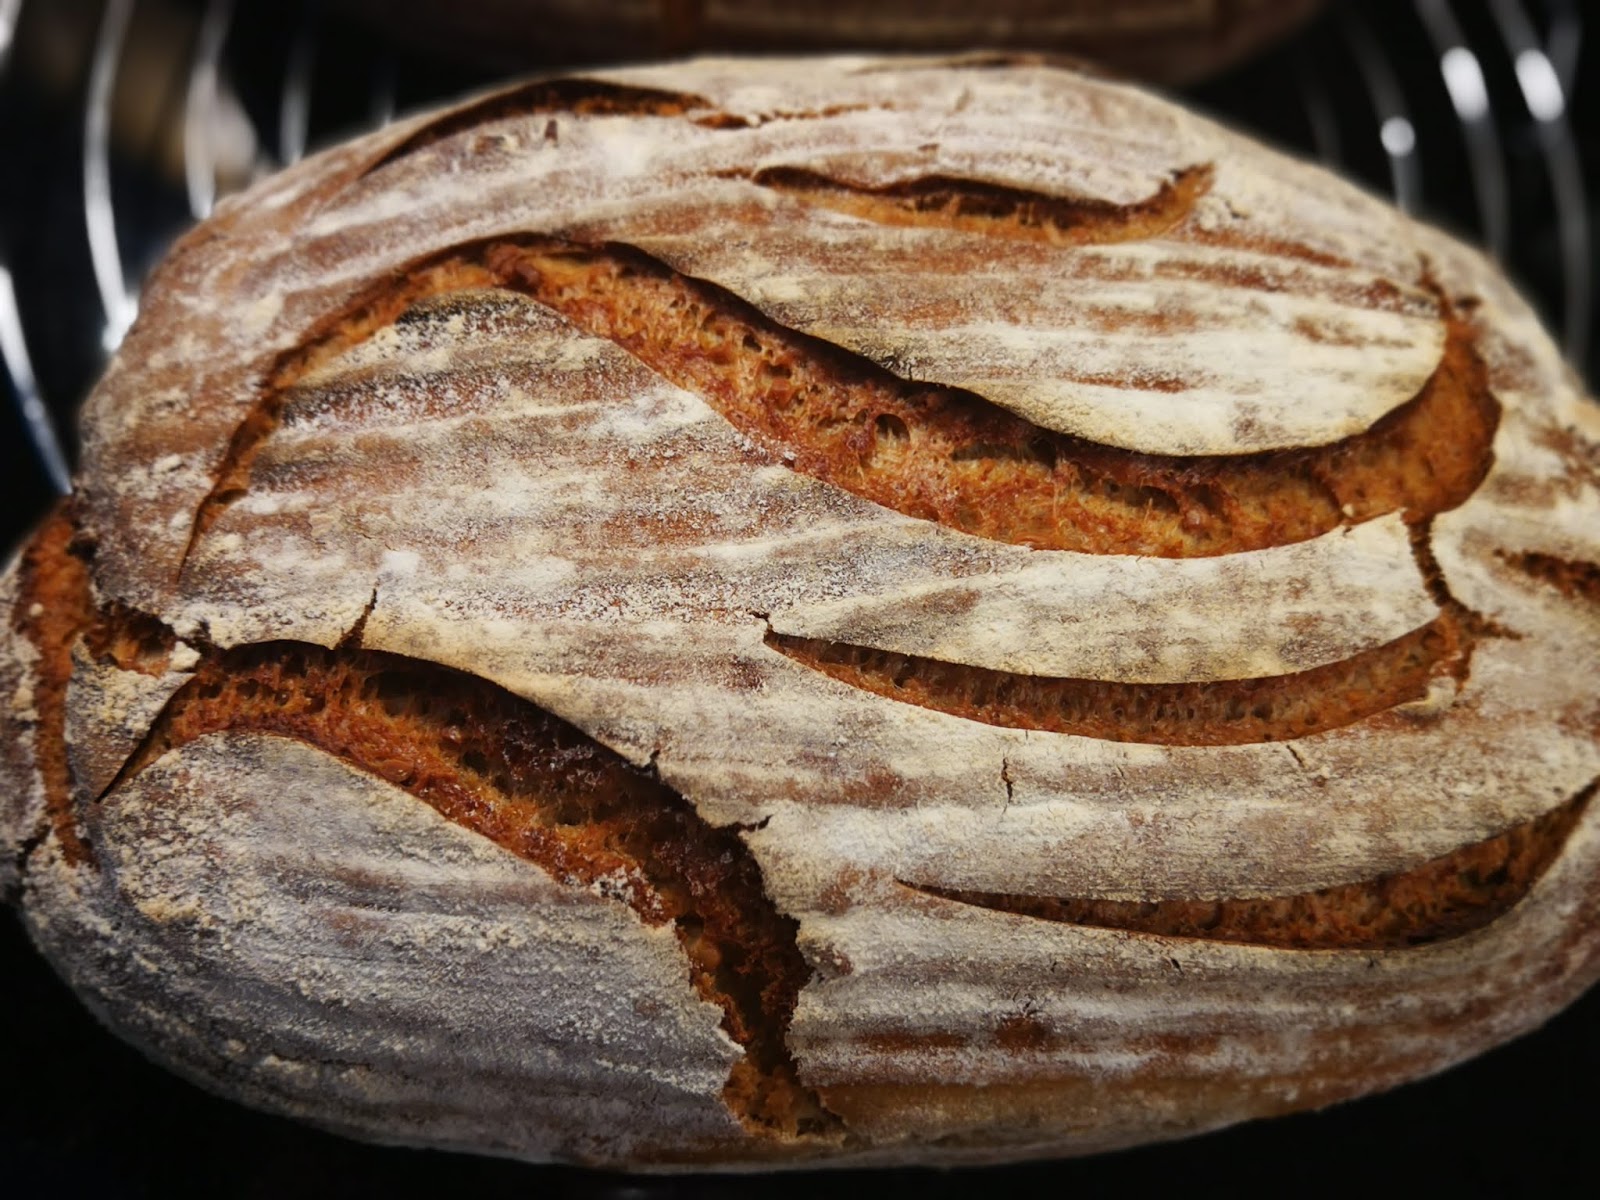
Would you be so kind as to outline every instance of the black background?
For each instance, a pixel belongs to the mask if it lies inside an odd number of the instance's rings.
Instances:
[[[858,1172],[752,1177],[639,1179],[354,1143],[220,1101],[155,1067],[99,1027],[30,948],[14,912],[0,913],[0,1190],[16,1195],[225,1196],[470,1193],[480,1196],[806,1196],[829,1188],[885,1196],[965,1196],[990,1192],[1361,1196],[1417,1190],[1454,1196],[1600,1195],[1594,1154],[1600,1122],[1600,993],[1591,993],[1540,1031],[1441,1076],[1333,1110],[1259,1123],[1192,1140],[1087,1159],[984,1170]],[[1318,149],[1304,106],[1308,81],[1325,93],[1339,125],[1339,166],[1379,191],[1391,190],[1391,168],[1377,140],[1375,109],[1353,57],[1351,18],[1365,28],[1402,80],[1417,133],[1424,213],[1475,239],[1481,231],[1459,130],[1438,76],[1435,57],[1410,4],[1376,0],[1340,6],[1289,45],[1188,94],[1188,99],[1303,154]],[[37,375],[62,428],[100,367],[99,316],[81,228],[81,90],[50,94],[14,62],[0,92],[0,241],[13,268]],[[1488,77],[1514,217],[1507,267],[1556,328],[1563,322],[1563,271],[1593,272],[1596,256],[1569,262],[1560,253],[1544,149],[1522,102],[1489,0],[1460,0],[1452,6]],[[392,50],[329,18],[318,20],[314,132],[326,137],[366,120],[374,79],[394,80],[401,108],[484,82],[474,71]],[[297,5],[241,4],[227,57],[245,105],[271,143],[286,55],[310,9]],[[134,155],[114,164],[119,221],[130,271],[136,275],[186,218],[181,193],[149,176]],[[50,502],[50,486],[11,403],[0,405],[0,483],[6,495],[0,537],[12,546]],[[1568,115],[1590,197],[1600,191],[1600,130],[1595,101],[1600,54],[1585,46]],[[1573,349],[1576,363],[1594,378],[1593,339]],[[1542,31],[1558,5],[1526,4]],[[1600,6],[1586,5],[1593,25],[1585,34],[1600,40]]]

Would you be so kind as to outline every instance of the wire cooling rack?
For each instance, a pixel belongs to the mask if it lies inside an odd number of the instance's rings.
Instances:
[[[177,233],[210,211],[220,195],[323,144],[495,80],[481,73],[391,44],[312,0],[0,0],[0,469],[14,499],[4,510],[5,545],[11,545],[71,476],[73,412],[137,312],[139,282]],[[1314,157],[1488,249],[1535,302],[1576,367],[1595,380],[1600,357],[1593,334],[1596,249],[1592,218],[1600,171],[1592,2],[1562,0],[1337,0],[1302,35],[1221,79],[1186,90],[1186,100],[1306,157]],[[470,1188],[476,1197],[529,1194],[647,1198],[749,1194],[746,1183],[626,1181],[355,1145],[201,1096],[96,1028],[8,919],[0,923],[0,983],[11,1019],[0,1030],[0,1163],[58,1193],[320,1195],[355,1179],[398,1195]],[[1462,1195],[1562,1194],[1569,1160],[1589,1144],[1600,1064],[1600,995],[1590,995],[1540,1033],[1432,1081],[1326,1114],[1305,1115],[1085,1163],[1029,1165],[974,1178],[910,1172],[762,1180],[761,1191],[780,1198],[870,1187],[875,1200],[967,1196],[978,1187],[1108,1189],[1346,1196],[1370,1179]]]

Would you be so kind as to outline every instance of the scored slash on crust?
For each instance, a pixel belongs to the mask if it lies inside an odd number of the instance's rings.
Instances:
[[[1474,639],[1459,613],[1447,610],[1432,622],[1389,643],[1330,664],[1283,676],[1184,683],[1145,683],[1031,676],[824,640],[768,632],[764,644],[796,661],[848,685],[891,699],[994,725],[1137,743],[1192,746],[1241,745],[1310,736],[1345,726],[1427,696],[1434,679],[1466,680]]]
[[[1363,432],[1323,447],[1232,456],[1166,457],[1096,446],[1039,427],[969,392],[913,383],[836,346],[781,326],[721,287],[684,276],[634,248],[522,237],[487,241],[423,261],[355,301],[281,364],[262,400],[240,426],[212,492],[198,509],[188,550],[248,486],[251,463],[304,379],[429,297],[488,289],[510,291],[547,306],[586,332],[612,340],[676,385],[695,391],[747,436],[779,452],[792,467],[892,508],[981,536],[1042,548],[1178,556],[1236,553],[1309,539],[1339,527],[1400,510],[1415,527],[1466,499],[1487,473],[1499,412],[1469,330],[1435,287],[1448,336],[1441,362],[1417,396]],[[767,646],[815,669],[879,695],[998,725],[1172,745],[1232,745],[1316,734],[1422,698],[1440,676],[1464,682],[1476,629],[1447,601],[1432,624],[1339,663],[1280,678],[1171,685],[1029,677],[769,632]]]
[[[360,171],[360,179],[448,138],[498,120],[544,114],[657,116],[670,117],[713,108],[707,99],[692,94],[619,84],[579,76],[524,83],[466,104],[429,123],[395,145]]]
[[[1499,414],[1469,330],[1429,278],[1448,335],[1439,365],[1417,395],[1364,431],[1328,445],[1252,454],[1191,456],[1145,454],[1108,447],[1041,427],[968,390],[906,380],[868,358],[776,322],[738,296],[711,282],[683,275],[635,247],[528,233],[451,247],[405,266],[308,331],[298,348],[281,356],[233,437],[196,514],[178,568],[179,579],[211,524],[248,488],[252,459],[279,423],[290,395],[315,368],[400,318],[416,301],[480,288],[512,291],[559,313],[585,332],[611,340],[672,383],[697,393],[736,427],[799,470],[899,511],[979,536],[1040,548],[1174,557],[1225,554],[1282,545],[1398,510],[1417,520],[1460,504],[1484,478]],[[1174,231],[1203,243],[1221,236],[1187,222],[1215,175],[1209,163],[1179,169],[1145,200],[1116,204],[937,173],[873,186],[786,164],[720,172],[811,205],[890,225],[931,225],[988,236],[1040,240],[1068,246],[1150,239]],[[749,118],[719,111],[701,95],[576,77],[534,81],[473,101],[425,124],[361,167],[354,180],[495,122],[544,114],[684,118],[715,128],[744,128],[765,120],[827,117],[859,106]],[[1268,252],[1320,262],[1327,257],[1307,247],[1278,242]],[[1456,431],[1452,439],[1430,436],[1438,426]]]
[[[1214,173],[1209,165],[1180,169],[1145,201],[1122,205],[1079,198],[1069,198],[942,174],[928,175],[904,182],[874,186],[855,184],[806,168],[771,166],[752,171],[727,172],[727,177],[746,179],[759,186],[792,195],[815,205],[886,225],[929,226],[1065,246],[1104,244],[1145,239],[1163,234],[1188,216],[1198,199],[1210,189]]]
[[[1371,951],[1422,946],[1465,935],[1489,925],[1521,901],[1554,862],[1600,786],[1597,780],[1559,807],[1483,841],[1465,846],[1405,871],[1297,895],[1203,900],[1128,901],[996,893],[900,881],[903,886],[943,901],[1066,924],[1281,949]]]
[[[71,864],[93,861],[92,852],[72,818],[71,795],[72,783],[65,736],[67,688],[73,671],[72,646],[93,622],[89,569],[79,545],[70,500],[57,505],[25,549],[18,566],[21,584],[14,612],[10,616],[13,629],[32,644],[40,655],[35,672],[34,705],[38,713],[34,757],[45,795],[45,816],[66,861]]]
[[[907,380],[844,348],[784,326],[717,284],[681,274],[635,247],[525,235],[455,247],[407,266],[326,320],[273,370],[259,402],[237,430],[213,487],[197,511],[184,563],[230,502],[246,491],[255,454],[316,370],[432,297],[486,290],[509,291],[554,310],[584,332],[611,340],[674,384],[697,393],[734,426],[799,470],[892,508],[978,536],[1040,548],[1174,557],[1239,553],[1303,540],[1398,510],[1426,537],[1425,521],[1471,496],[1489,469],[1500,414],[1469,328],[1429,278],[1447,334],[1440,362],[1418,394],[1362,432],[1321,447],[1220,456],[1155,456],[1099,445],[1040,427],[969,391]],[[880,695],[999,725],[1172,745],[1230,745],[1298,737],[1338,728],[1422,698],[1439,677],[1464,683],[1475,637],[1489,631],[1431,578],[1444,610],[1435,621],[1382,647],[1292,676],[1189,684],[1144,684],[1026,677],[769,632],[766,645],[820,672]],[[1157,236],[1184,220],[1212,181],[1209,167],[1185,169],[1146,201],[1120,208],[943,176],[878,187],[855,185],[802,168],[770,167],[739,175],[754,184],[881,223],[940,226],[1075,245]],[[486,121],[551,108],[578,113],[677,116],[709,107],[701,97],[569,80],[531,85],[452,114],[390,150],[369,172]],[[1022,912],[1023,899],[1001,897],[989,906]],[[1550,815],[1539,830],[1571,829]]]
[[[1447,336],[1441,362],[1417,395],[1363,432],[1320,447],[1220,456],[1163,456],[1111,448],[1042,428],[969,391],[910,381],[833,344],[782,326],[722,287],[683,275],[633,247],[532,236],[481,241],[415,262],[324,321],[271,372],[259,399],[235,431],[209,492],[197,509],[179,569],[180,578],[204,534],[248,487],[253,458],[280,422],[294,391],[318,367],[394,322],[420,300],[453,293],[504,289],[551,308],[586,333],[609,339],[675,385],[697,393],[734,426],[796,469],[890,508],[981,537],[1042,549],[1181,557],[1229,554],[1289,544],[1399,510],[1415,521],[1462,504],[1488,472],[1500,414],[1470,330],[1436,289]]]
[[[626,904],[648,924],[671,924],[688,960],[690,978],[700,997],[723,1008],[723,1029],[747,1052],[730,1073],[723,1100],[754,1134],[831,1136],[838,1123],[799,1078],[785,1039],[799,993],[811,973],[796,945],[797,922],[780,914],[765,891],[759,866],[735,827],[713,827],[650,769],[638,768],[559,718],[483,679],[425,661],[360,648],[360,633],[369,609],[337,648],[278,641],[207,652],[190,679],[169,698],[143,740],[102,794],[101,801],[166,753],[213,732],[256,732],[303,741],[407,791],[454,823],[472,830],[564,881]],[[64,738],[66,693],[74,643],[81,637],[92,655],[126,670],[154,670],[173,645],[170,633],[147,615],[94,607],[86,558],[72,550],[76,531],[65,506],[45,524],[25,555],[19,617],[44,598],[58,617],[22,628],[41,651],[39,763],[46,782],[49,822],[68,864],[96,866],[88,840],[80,834]]]
[[[769,627],[763,641],[769,648],[845,684],[894,700],[997,726],[1135,743],[1183,746],[1230,746],[1289,740],[1332,731],[1429,698],[1441,682],[1458,693],[1465,686],[1479,639],[1519,635],[1463,605],[1452,593],[1432,550],[1432,518],[1408,525],[1413,560],[1440,613],[1434,620],[1388,643],[1327,664],[1286,675],[1173,683],[1158,683],[1038,676],[972,666],[843,642],[778,633]],[[1571,595],[1570,569],[1553,580]]]
[[[611,82],[579,76],[530,81],[474,100],[424,125],[360,169],[351,182],[356,182],[454,136],[475,131],[494,122],[545,115],[687,118],[705,129],[747,129],[772,120],[823,119],[869,107],[862,104],[844,104],[803,111],[776,111],[748,117],[719,110],[707,98],[694,94]]]
[[[811,974],[795,944],[796,925],[767,899],[757,864],[735,830],[712,827],[650,770],[636,768],[569,725],[488,681],[442,666],[360,647],[358,628],[335,649],[288,641],[213,651],[163,708],[143,742],[106,789],[107,796],[170,750],[223,730],[264,733],[304,741],[400,787],[438,812],[574,885],[594,887],[627,904],[649,923],[673,923],[699,994],[724,1008],[724,1028],[748,1051],[724,1088],[725,1101],[754,1129],[823,1135],[837,1127],[813,1091],[800,1084],[785,1037],[799,991]],[[935,899],[1058,923],[1285,949],[1370,951],[1425,945],[1482,929],[1520,901],[1554,861],[1597,790],[1598,781],[1555,810],[1408,870],[1298,895],[1210,900],[1124,901],[987,892],[900,880],[901,885]],[[71,643],[81,635],[93,654],[129,670],[157,670],[173,643],[156,621],[140,614],[92,611],[85,558],[72,550],[75,531],[64,508],[50,520],[28,551],[20,614],[49,594],[67,615],[46,645],[46,679],[71,668]],[[39,697],[47,743],[62,750],[50,780],[53,828],[69,861],[94,862],[76,830],[61,728],[65,679]],[[1445,595],[1448,615],[1464,626],[1474,619]]]

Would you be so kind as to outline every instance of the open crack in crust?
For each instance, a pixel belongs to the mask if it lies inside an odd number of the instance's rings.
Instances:
[[[258,402],[236,431],[213,487],[196,512],[184,562],[229,504],[247,492],[252,462],[302,382],[343,351],[360,344],[428,298],[487,289],[509,291],[554,309],[583,331],[612,340],[672,382],[699,393],[731,423],[803,471],[894,509],[983,537],[1046,549],[1178,557],[1232,554],[1300,541],[1398,510],[1416,528],[1470,496],[1492,464],[1492,440],[1501,415],[1468,326],[1430,280],[1447,333],[1442,361],[1417,396],[1366,431],[1325,447],[1224,457],[1162,457],[1095,446],[1039,427],[971,393],[911,382],[836,346],[782,327],[721,287],[681,275],[634,248],[524,236],[459,248],[411,266],[348,306],[280,364]],[[1364,654],[1293,676],[1218,684],[1151,685],[1025,676],[769,632],[767,646],[834,678],[893,699],[1010,727],[1168,745],[1234,745],[1316,734],[1424,698],[1438,680],[1465,681],[1477,628],[1449,603],[1434,622]],[[1088,210],[1083,228],[1116,238],[1149,214],[1136,205],[1133,214]],[[982,222],[1014,218],[1017,200],[983,194]],[[1186,207],[1198,182],[1176,184],[1169,207]],[[1038,226],[1057,210],[1038,206],[1024,227]],[[936,192],[960,216],[962,197]],[[1162,222],[1179,219],[1156,203]]]
[[[800,990],[812,974],[796,946],[796,922],[775,909],[737,829],[711,828],[649,770],[632,766],[567,724],[482,679],[424,662],[360,648],[360,622],[334,650],[300,643],[257,644],[223,651],[210,648],[192,678],[173,696],[108,793],[172,750],[219,730],[265,733],[305,742],[399,787],[440,813],[575,886],[598,886],[650,923],[671,923],[688,960],[690,978],[699,995],[724,1009],[724,1029],[746,1049],[724,1086],[723,1100],[757,1139],[793,1146],[838,1144],[849,1133],[816,1090],[800,1082],[785,1034]],[[1295,896],[1207,901],[1134,902],[1006,895],[906,882],[934,903],[954,903],[1044,921],[1122,930],[1137,935],[1224,941],[1263,948],[1365,952],[1427,945],[1482,929],[1520,902],[1557,857],[1594,795],[1595,785],[1540,817],[1401,873]],[[48,591],[67,603],[76,633],[96,655],[126,670],[159,670],[174,641],[158,620],[113,606],[94,611],[87,587],[91,553],[63,511],[47,525],[27,559],[28,596]],[[76,836],[70,799],[51,814],[63,850]],[[86,852],[78,865],[95,869]]]
[[[1308,540],[1332,529],[1399,511],[1419,521],[1463,503],[1488,472],[1500,413],[1468,327],[1436,291],[1447,333],[1443,358],[1418,395],[1365,431],[1324,447],[1230,456],[1159,456],[1099,446],[1040,427],[970,392],[909,381],[847,350],[779,325],[724,288],[682,275],[635,248],[530,236],[459,247],[408,266],[317,326],[300,348],[282,358],[253,407],[236,429],[210,489],[194,515],[183,564],[229,505],[247,493],[253,457],[279,424],[285,404],[316,368],[369,338],[425,298],[484,289],[512,290],[554,310],[585,332],[612,340],[673,383],[699,394],[732,424],[801,471],[901,512],[981,537],[1042,549],[1181,557],[1232,554]]]
[[[764,891],[761,872],[736,829],[712,827],[650,771],[635,767],[564,722],[482,679],[402,656],[348,646],[332,650],[300,643],[267,643],[214,654],[173,697],[113,788],[162,755],[209,733],[227,730],[275,734],[307,742],[405,790],[454,822],[473,830],[574,886],[595,888],[633,909],[647,923],[672,925],[689,962],[691,980],[700,996],[724,1009],[724,1030],[747,1052],[728,1080],[724,1099],[754,1133],[798,1137],[829,1134],[835,1124],[800,1080],[783,1036],[809,971],[796,946],[797,922],[780,914]]]
[[[1295,895],[1211,900],[1132,901],[994,893],[901,881],[906,887],[937,899],[1046,921],[1156,935],[1291,950],[1395,950],[1431,944],[1481,930],[1522,900],[1559,854],[1596,793],[1597,782],[1542,816],[1407,870],[1372,879]]]
[[[504,117],[524,117],[543,113],[578,116],[613,115],[676,117],[692,112],[712,109],[708,100],[696,95],[653,88],[634,87],[577,76],[536,81],[512,87],[459,107],[439,119],[430,121],[360,170],[363,177],[457,134],[470,132]]]
[[[288,641],[208,650],[188,681],[177,689],[103,795],[110,795],[164,755],[208,734],[226,731],[263,733],[300,740],[399,787],[456,824],[472,830],[573,886],[593,888],[630,908],[649,924],[670,924],[688,960],[690,980],[699,996],[723,1009],[723,1029],[746,1051],[724,1086],[723,1100],[753,1135],[766,1138],[835,1140],[839,1123],[801,1081],[784,1036],[810,971],[796,945],[797,922],[776,910],[738,828],[714,828],[650,769],[635,767],[574,727],[484,679],[423,661],[360,648],[369,606],[337,648]],[[25,555],[17,625],[41,652],[41,768],[46,778],[49,822],[68,864],[94,868],[92,849],[82,834],[63,734],[73,644],[81,637],[92,655],[123,670],[156,671],[177,640],[157,619],[113,604],[96,610],[90,586],[91,546],[78,537],[67,505],[49,518]]]
[[[1161,235],[1183,221],[1212,184],[1213,168],[1202,165],[1180,169],[1145,200],[1127,205],[1050,196],[1044,193],[946,175],[926,175],[904,182],[874,186],[856,184],[807,168],[773,166],[730,175],[800,198],[809,203],[886,225],[951,229],[989,236],[1073,246],[1141,240]]]
[[[68,864],[92,863],[92,852],[72,815],[72,785],[65,734],[67,689],[73,669],[72,652],[73,643],[92,626],[94,618],[86,544],[77,531],[70,500],[54,508],[25,550],[19,563],[20,585],[15,609],[9,616],[13,631],[32,645],[38,656],[35,668],[34,706],[38,715],[34,746],[35,767],[43,784],[46,819]],[[43,829],[30,838],[28,852],[44,834]]]

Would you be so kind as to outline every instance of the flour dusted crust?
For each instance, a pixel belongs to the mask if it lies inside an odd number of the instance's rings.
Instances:
[[[154,1054],[231,1095],[367,1137],[622,1166],[991,1161],[1103,1149],[1339,1100],[1436,1070],[1533,1026],[1595,978],[1600,695],[1600,422],[1523,303],[1478,256],[1341,183],[1133,90],[1041,65],[854,60],[691,63],[538,82],[329,151],[227,204],[156,273],[136,325],[88,406],[78,493],[3,582],[7,871],[38,943],[104,1019]],[[79,598],[48,626],[33,598]]]
[[[670,1002],[682,989],[681,953],[669,929],[643,929],[625,906],[576,890],[414,803],[398,803],[391,787],[297,742],[223,734],[198,741],[123,788],[99,846],[102,872],[45,876],[34,932],[46,944],[104,942],[92,916],[113,911],[156,932],[131,953],[81,961],[76,984],[109,1000],[117,1026],[195,1078],[229,1080],[249,1102],[276,1109],[295,1096],[319,1095],[320,1121],[345,1131],[401,1137],[421,1116],[434,1143],[541,1156],[627,1157],[646,1153],[665,1125],[690,1144],[733,1142],[739,1126],[716,1096],[738,1051],[720,1032],[714,1007]],[[247,986],[262,979],[293,979],[290,987]]]

